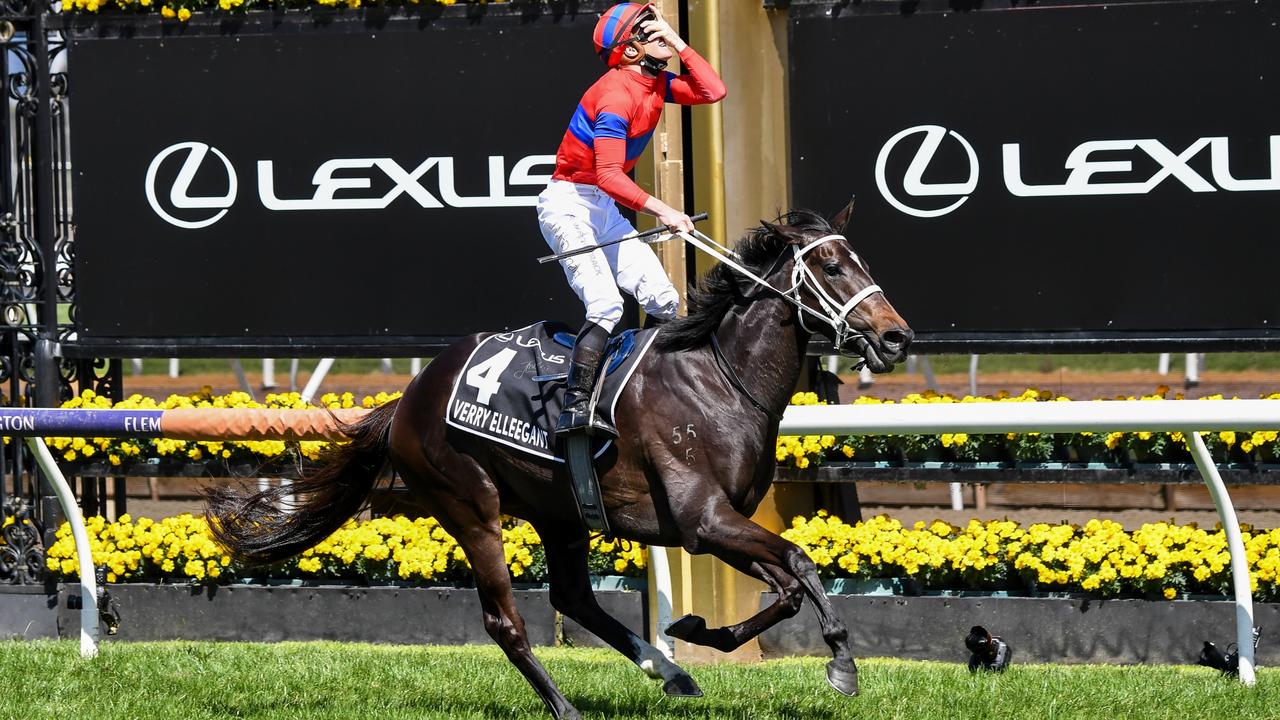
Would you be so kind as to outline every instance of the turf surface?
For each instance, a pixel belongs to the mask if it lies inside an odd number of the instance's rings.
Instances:
[[[95,720],[149,718],[297,718],[341,720],[548,717],[530,687],[495,647],[380,646],[331,643],[236,644],[200,643],[108,643],[94,661],[80,661],[76,642],[0,642],[0,671],[10,680],[0,699],[0,718],[91,717]],[[535,651],[568,697],[587,718],[912,718],[977,720],[981,718],[1052,720],[1071,718],[1280,718],[1280,672],[1263,669],[1256,688],[1248,689],[1205,668],[1017,665],[1004,675],[971,675],[959,664],[870,659],[860,661],[862,696],[843,698],[826,685],[821,658],[772,661],[755,665],[705,665],[687,667],[707,695],[696,699],[663,697],[659,686],[613,652],[550,647]]]

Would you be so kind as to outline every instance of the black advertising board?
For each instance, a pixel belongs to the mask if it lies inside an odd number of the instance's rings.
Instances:
[[[928,347],[963,351],[972,348],[1076,349],[1180,345],[1207,348],[1275,347],[1280,316],[1278,217],[1280,213],[1280,5],[1227,0],[1211,2],[1146,3],[902,14],[898,3],[867,3],[863,7],[793,4],[789,21],[792,196],[797,205],[833,210],[857,194],[852,238],[873,266],[876,278]]]
[[[475,14],[456,8],[435,17],[396,18],[373,23],[372,14],[320,22],[309,14],[250,21],[235,29],[217,21],[122,37],[97,27],[73,34],[69,50],[75,204],[78,343],[104,354],[114,345],[178,344],[186,354],[227,354],[248,348],[308,344],[335,354],[406,354],[470,332],[516,328],[543,318],[577,322],[583,311],[557,265],[538,265],[536,258],[547,253],[532,204],[554,168],[554,153],[580,95],[604,69],[590,49],[595,12],[550,16],[502,10]]]

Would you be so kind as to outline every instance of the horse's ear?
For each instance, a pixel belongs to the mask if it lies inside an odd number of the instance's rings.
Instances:
[[[848,204],[833,217],[831,218],[830,223],[837,233],[846,234],[847,227],[851,217],[855,202],[855,197],[851,196]]]
[[[772,234],[785,240],[790,244],[798,244],[804,241],[805,237],[794,228],[788,225],[771,223],[762,219],[760,224]]]

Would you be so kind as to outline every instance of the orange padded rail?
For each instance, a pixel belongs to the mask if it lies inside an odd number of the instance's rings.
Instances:
[[[295,410],[291,409],[273,409],[180,408],[165,411],[161,419],[162,436],[172,439],[218,441],[249,440],[274,440],[289,441],[312,440],[347,440],[339,428],[339,423],[348,424],[354,423],[370,411],[363,409],[342,409],[331,411],[320,409]]]

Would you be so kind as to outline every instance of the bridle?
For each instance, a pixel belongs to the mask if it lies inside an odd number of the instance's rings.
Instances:
[[[878,285],[870,284],[842,303],[828,294],[812,271],[803,260],[809,251],[831,240],[847,240],[842,234],[828,234],[802,247],[792,245],[794,264],[791,276],[791,288],[779,289],[744,266],[734,251],[718,243],[694,228],[692,233],[682,231],[675,234],[687,242],[717,259],[763,288],[775,293],[797,307],[800,326],[810,334],[814,332],[805,321],[805,315],[809,314],[833,328],[835,349],[845,355],[845,344],[852,337],[854,342],[861,345],[859,353],[863,358],[869,342],[863,334],[849,325],[846,318],[850,311],[875,293],[883,293]],[[800,293],[805,288],[816,297],[823,312],[812,309],[801,300]]]

